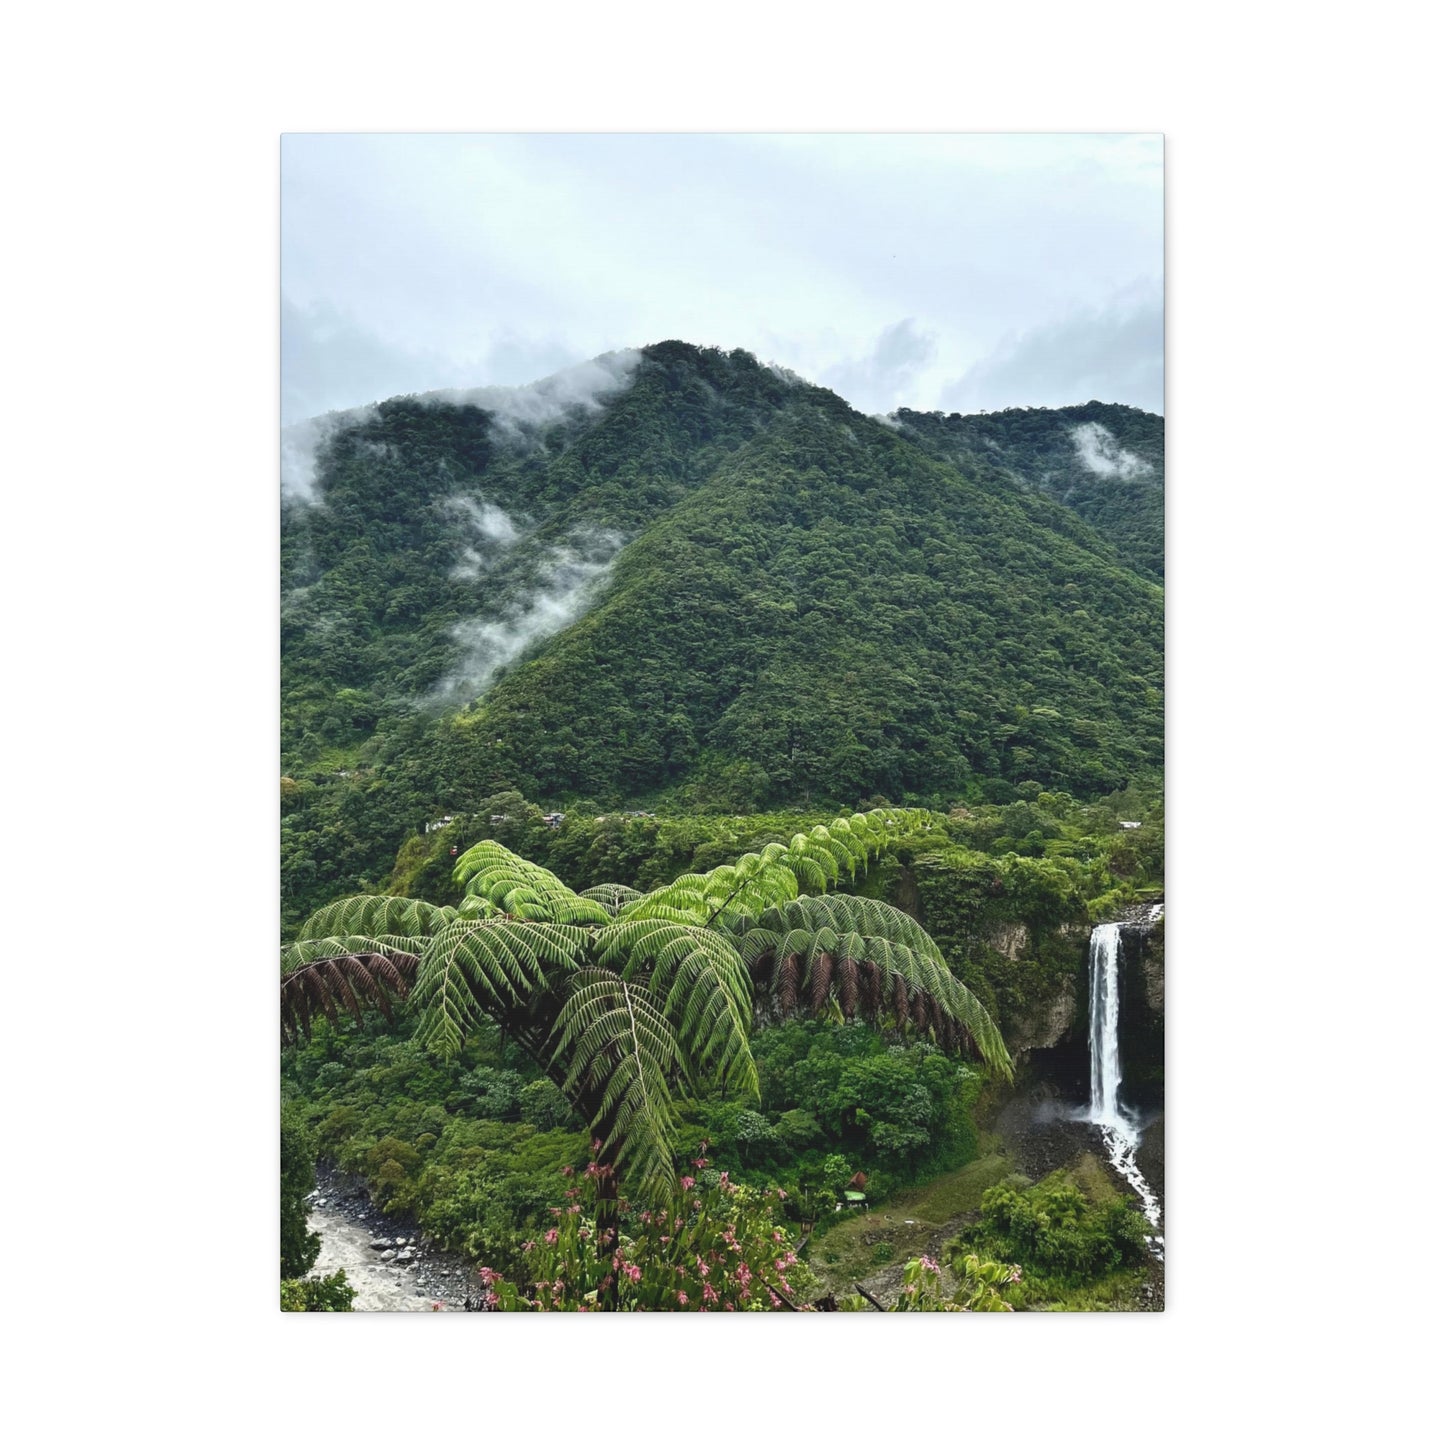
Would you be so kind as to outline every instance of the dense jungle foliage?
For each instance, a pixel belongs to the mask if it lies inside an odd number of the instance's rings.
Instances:
[[[318,454],[314,499],[287,499],[282,514],[282,868],[286,928],[331,897],[381,883],[405,839],[445,813],[476,813],[483,798],[513,789],[572,814],[633,806],[674,813],[849,806],[872,795],[927,805],[1013,801],[1021,784],[1088,797],[1110,792],[1162,766],[1162,588],[1126,564],[1118,547],[983,446],[946,452],[854,411],[832,393],[779,375],[748,356],[667,343],[647,348],[628,386],[597,409],[580,408],[524,431],[497,429],[482,409],[419,398],[393,399],[338,430]],[[1120,443],[1148,449],[1127,427]]]
[[[1032,408],[968,415],[899,411],[895,416],[906,436],[943,461],[962,461],[980,454],[993,458],[1023,485],[1038,490],[1069,508],[1118,549],[1119,557],[1141,574],[1162,582],[1164,575],[1164,499],[1165,459],[1163,418],[1132,407],[1091,402],[1086,405],[1054,409]]]

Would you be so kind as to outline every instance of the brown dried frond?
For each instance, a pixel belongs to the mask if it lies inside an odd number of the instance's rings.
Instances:
[[[418,961],[415,955],[404,953],[364,952],[318,958],[283,975],[280,994],[282,1040],[293,1044],[301,1035],[309,1038],[312,1022],[318,1013],[335,1023],[342,1008],[360,1022],[365,1006],[377,1007],[390,1022],[392,1000],[405,998],[414,979]]]
[[[851,1020],[857,1013],[859,997],[859,966],[852,958],[844,958],[839,961],[836,971],[840,1004],[845,1018]]]
[[[801,962],[798,954],[794,953],[784,957],[778,964],[776,988],[778,1007],[784,1017],[796,1010],[798,1005],[801,976]]]
[[[810,1008],[814,1014],[822,1012],[826,1004],[834,970],[834,959],[830,954],[820,953],[815,960],[808,979]]]

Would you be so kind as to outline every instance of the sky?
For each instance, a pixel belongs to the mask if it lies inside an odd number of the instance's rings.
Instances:
[[[902,407],[963,412],[1105,400],[1163,412],[1163,137],[1151,134],[800,135],[296,135],[282,138],[281,315],[283,426],[326,411],[438,388],[522,385],[601,354],[669,339],[748,350],[830,388],[870,415]]]

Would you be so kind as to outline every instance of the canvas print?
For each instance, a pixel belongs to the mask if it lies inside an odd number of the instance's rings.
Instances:
[[[281,138],[280,736],[280,1303],[289,1311],[786,1313],[1148,1311],[1164,1308],[1164,642],[1163,139],[1154,134],[293,135]]]

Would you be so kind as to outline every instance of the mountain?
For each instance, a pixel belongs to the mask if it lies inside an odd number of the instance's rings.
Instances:
[[[1163,418],[1132,407],[1095,402],[1058,409],[1016,409],[970,415],[898,411],[894,417],[902,433],[936,457],[949,463],[985,455],[1003,467],[1022,485],[1040,491],[1074,511],[1117,548],[1121,558],[1134,569],[1160,582],[1164,576],[1164,508],[1165,454]]]
[[[771,805],[1012,798],[1019,783],[1097,796],[1163,764],[1163,590],[1143,556],[1158,488],[1135,466],[1162,467],[1162,421],[1121,407],[996,414],[1005,422],[904,412],[891,419],[865,418],[832,393],[733,353],[665,341],[517,391],[400,398],[324,420],[289,442],[300,463],[282,507],[283,877],[290,913],[380,875],[404,837],[426,821],[511,788],[551,805],[636,803],[741,810]],[[1129,484],[1108,495],[1061,479],[1079,427],[1107,427],[1110,442],[1085,434]]]

